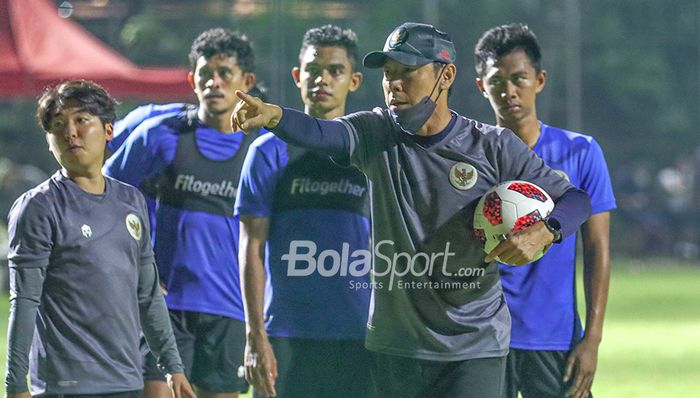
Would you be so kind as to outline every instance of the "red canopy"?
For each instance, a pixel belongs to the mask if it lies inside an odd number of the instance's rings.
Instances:
[[[54,4],[47,0],[0,0],[0,97],[36,97],[46,85],[69,79],[86,79],[95,81],[102,85],[113,95],[120,98],[126,97],[164,101],[192,99],[192,90],[186,80],[187,68],[140,68],[107,46],[73,21],[60,17]]]

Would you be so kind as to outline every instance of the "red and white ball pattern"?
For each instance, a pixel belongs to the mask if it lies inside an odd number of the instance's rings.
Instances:
[[[546,192],[535,184],[525,181],[506,181],[491,189],[479,200],[474,215],[474,233],[477,239],[481,241],[487,254],[492,251],[505,237],[509,232],[524,229],[547,217],[554,207],[554,202]],[[535,256],[535,260],[541,258],[547,250],[543,250]]]

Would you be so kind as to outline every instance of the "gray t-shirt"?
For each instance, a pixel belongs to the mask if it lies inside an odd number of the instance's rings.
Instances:
[[[550,169],[509,130],[481,123],[455,114],[456,121],[440,142],[425,148],[395,125],[386,110],[377,108],[372,112],[359,112],[339,119],[346,125],[351,145],[349,158],[372,182],[375,288],[373,293],[366,345],[370,350],[396,355],[436,361],[452,361],[505,355],[508,350],[510,334],[510,317],[502,294],[497,263],[484,264],[485,254],[472,229],[474,209],[480,197],[499,182],[511,180],[529,180],[546,190],[555,200],[572,186]]]
[[[141,357],[139,350],[141,319],[151,319],[143,326],[150,343],[157,345],[171,371],[182,371],[182,365],[176,350],[163,299],[159,292],[148,228],[148,218],[145,201],[136,188],[106,177],[105,193],[101,195],[87,193],[58,171],[50,179],[26,193],[15,202],[9,215],[10,246],[9,265],[19,278],[23,270],[44,269],[43,291],[40,297],[30,356],[32,394],[94,394],[136,390],[142,388]]]

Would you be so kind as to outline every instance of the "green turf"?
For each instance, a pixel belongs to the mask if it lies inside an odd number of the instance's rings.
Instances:
[[[614,264],[604,335],[599,355],[599,365],[593,390],[596,397],[633,397],[637,398],[668,397],[700,397],[700,321],[700,264],[679,264],[655,261],[622,261]],[[584,301],[580,297],[580,309]]]
[[[601,346],[598,371],[594,385],[595,398],[633,397],[638,398],[700,397],[700,290],[700,264],[681,264],[668,261],[615,261],[603,342]],[[0,299],[0,337],[3,342],[0,346],[0,370],[4,376],[6,347],[5,340],[8,301],[6,296]]]

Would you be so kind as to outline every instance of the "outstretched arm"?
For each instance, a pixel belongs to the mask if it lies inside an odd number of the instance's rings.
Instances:
[[[336,120],[327,120],[315,118],[298,111],[263,102],[263,101],[237,90],[237,95],[241,100],[237,105],[232,115],[232,127],[235,132],[241,130],[247,133],[249,129],[265,128],[289,143],[338,157],[347,156],[351,148],[350,139],[344,124]]]

